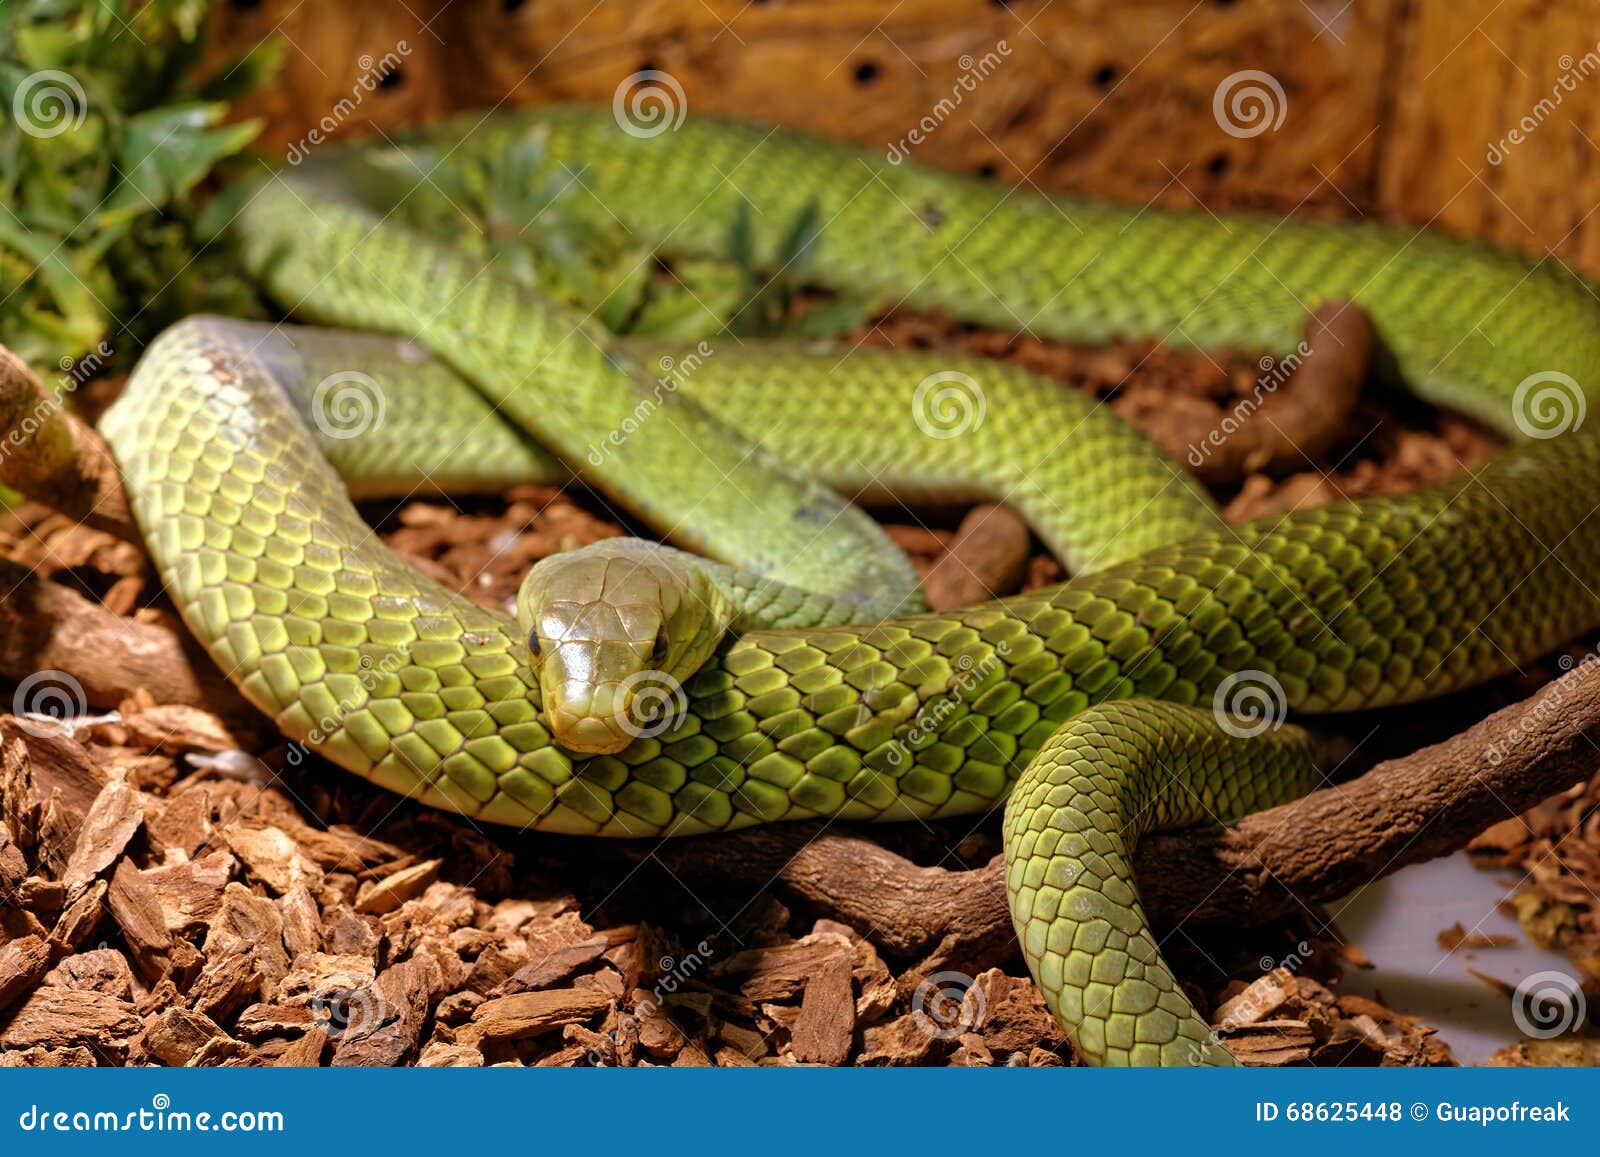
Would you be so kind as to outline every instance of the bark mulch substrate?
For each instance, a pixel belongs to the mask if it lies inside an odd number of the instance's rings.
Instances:
[[[875,949],[872,930],[786,907],[767,879],[730,884],[681,879],[646,848],[626,855],[604,842],[519,835],[413,805],[307,756],[260,721],[225,721],[195,708],[159,705],[132,686],[120,711],[70,729],[6,717],[0,724],[0,1065],[661,1065],[840,1064],[1071,1065],[1075,1059],[1013,954],[998,967],[925,971]],[[1163,946],[1235,1051],[1250,1064],[1452,1064],[1450,1052],[1428,1026],[1378,1002],[1338,991],[1342,971],[1365,962],[1314,910],[1299,919],[1248,930],[1184,928]],[[504,606],[530,561],[619,530],[582,497],[529,486],[466,508],[431,498],[370,512],[391,545],[475,599]],[[1131,419],[1158,422],[1177,412],[1213,422],[1254,387],[1260,370],[1253,356],[1205,357],[1134,344],[1089,351],[964,330],[936,318],[890,318],[870,340],[1005,355],[1102,395]],[[1278,480],[1252,475],[1223,496],[1236,520],[1321,500],[1426,486],[1494,451],[1494,440],[1449,416],[1362,401],[1321,460]],[[1512,905],[1532,938],[1564,949],[1588,976],[1600,975],[1600,777],[1480,836],[1474,848],[1494,869],[1526,877]],[[70,582],[122,616],[173,622],[139,551],[32,506],[0,523],[0,553]],[[974,573],[985,587],[1040,586],[1060,576],[1002,510],[987,508],[916,522],[896,511],[891,531],[924,569],[956,576],[938,599],[970,597]],[[994,819],[876,829],[870,835],[919,864],[979,867],[999,849]],[[1566,1040],[1507,1049],[1507,1063],[1595,1058],[1591,1045]],[[1416,711],[1418,735],[1458,728]]]

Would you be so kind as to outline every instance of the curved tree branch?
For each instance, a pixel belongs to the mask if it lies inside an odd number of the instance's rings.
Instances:
[[[121,477],[109,449],[99,434],[65,408],[61,397],[48,392],[37,375],[10,350],[0,346],[0,482],[90,526],[142,545],[125,496]]]
[[[1600,752],[1600,663],[1585,663],[1521,703],[1506,708],[1457,736],[1377,766],[1354,781],[1316,791],[1300,800],[1252,815],[1234,825],[1155,834],[1142,841],[1134,857],[1141,898],[1155,922],[1263,923],[1290,914],[1302,904],[1330,900],[1405,866],[1455,851],[1484,829],[1591,775]],[[860,928],[881,948],[901,956],[923,957],[927,969],[951,960],[982,968],[1015,951],[1000,859],[970,872],[918,866],[864,838],[808,824],[684,842],[652,850],[675,874],[719,879],[774,879],[784,891],[818,911]]]

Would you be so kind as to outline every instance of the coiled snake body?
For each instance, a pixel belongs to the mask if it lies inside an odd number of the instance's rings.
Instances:
[[[1004,802],[1010,903],[1029,968],[1085,1058],[1106,1063],[1231,1063],[1162,961],[1132,888],[1128,849],[1141,830],[1241,815],[1298,796],[1317,781],[1309,740],[1293,727],[1246,726],[1211,705],[1256,680],[1298,713],[1332,712],[1419,700],[1499,675],[1600,621],[1591,578],[1600,562],[1600,526],[1590,516],[1600,450],[1586,428],[1516,448],[1441,489],[1338,504],[1233,528],[1147,443],[1081,402],[1070,429],[1043,427],[1042,407],[995,408],[970,438],[930,439],[911,419],[912,386],[952,363],[932,355],[835,358],[782,348],[718,348],[688,391],[724,422],[678,400],[596,465],[584,450],[636,414],[648,350],[626,344],[344,195],[332,155],[254,188],[234,224],[247,263],[288,310],[308,320],[408,335],[438,363],[389,338],[272,331],[218,319],[189,319],[154,343],[104,422],[156,565],[186,621],[230,678],[286,733],[374,783],[480,819],[548,831],[623,836],[703,833],[798,817],[892,820],[978,813]],[[781,224],[812,208],[820,221],[807,278],[1051,337],[1155,336],[1195,344],[1290,349],[1309,308],[1343,298],[1367,308],[1411,388],[1514,435],[1527,424],[1529,388],[1593,381],[1600,354],[1595,299],[1565,269],[1437,236],[1370,227],[1143,211],[1027,194],[760,128],[696,119],[653,139],[622,133],[607,112],[558,108],[437,130],[450,155],[482,158],[521,136],[629,229],[669,253],[719,250],[741,198],[755,208],[757,255],[773,261]],[[493,484],[549,462],[472,411],[412,407],[457,372],[593,482],[683,544],[785,581],[848,569],[843,597],[865,624],[749,632],[721,648],[688,684],[672,726],[612,754],[581,759],[553,742],[526,640],[511,619],[442,589],[391,554],[361,521],[302,413],[308,385],[340,363],[391,384],[388,422],[419,445],[362,462],[363,442],[323,439],[350,477]],[[818,522],[854,517],[798,471],[855,491],[1016,494],[1052,546],[1083,570],[1063,585],[955,612],[898,614],[905,572],[875,555],[873,528],[851,523],[843,547],[813,547]],[[755,471],[706,442],[732,425],[765,445]],[[996,396],[1033,387],[976,362],[960,368]],[[1078,490],[1074,508],[1051,512],[1050,480]],[[725,518],[748,527],[753,505],[760,541],[718,528]],[[955,456],[954,482],[939,482],[944,451]],[[773,499],[764,470],[786,469]]]

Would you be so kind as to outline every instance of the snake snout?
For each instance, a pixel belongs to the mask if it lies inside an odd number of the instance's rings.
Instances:
[[[608,754],[620,751],[635,738],[622,726],[628,707],[617,685],[573,679],[557,682],[549,691],[546,709],[550,725],[558,743],[569,750],[585,754]]]

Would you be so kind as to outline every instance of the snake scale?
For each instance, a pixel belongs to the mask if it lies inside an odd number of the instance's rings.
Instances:
[[[909,420],[910,384],[952,364],[940,355],[835,356],[757,345],[708,358],[683,403],[646,423],[600,468],[581,451],[637,410],[641,366],[658,351],[628,345],[346,195],[339,180],[345,152],[260,182],[232,226],[251,272],[298,319],[409,337],[349,336],[341,355],[315,339],[208,317],[184,320],[151,345],[104,424],[154,561],[185,621],[248,699],[331,761],[384,787],[490,822],[597,836],[686,835],[805,817],[892,821],[980,813],[1003,804],[1010,904],[1027,964],[1083,1057],[1097,1063],[1232,1063],[1161,959],[1130,879],[1129,850],[1142,830],[1236,816],[1297,796],[1318,782],[1310,741],[1292,725],[1242,737],[1212,705],[1242,675],[1271,681],[1293,712],[1334,712],[1416,701],[1496,676],[1600,622],[1589,578],[1600,564],[1600,527],[1590,516],[1600,450],[1586,428],[1527,442],[1437,490],[1315,508],[1230,529],[1155,449],[1084,404],[1064,417],[1026,400],[963,437],[931,440]],[[542,164],[663,255],[721,251],[741,201],[750,212],[758,260],[775,262],[784,223],[811,209],[820,221],[806,280],[1050,338],[1154,337],[1201,347],[1292,348],[1308,310],[1333,299],[1362,304],[1411,390],[1516,436],[1528,401],[1518,384],[1557,371],[1587,385],[1600,364],[1596,298],[1563,267],[1422,231],[1125,208],[1010,189],[763,127],[696,118],[653,138],[622,132],[607,110],[558,107],[432,129],[447,163],[492,156],[513,138],[538,140]],[[327,447],[355,486],[402,487],[418,473],[481,488],[551,466],[550,458],[486,424],[492,407],[542,439],[590,482],[680,543],[760,572],[849,569],[863,624],[751,631],[723,645],[688,683],[673,727],[611,754],[582,759],[553,742],[528,641],[512,620],[439,587],[389,552],[358,517]],[[849,516],[799,471],[853,493],[1012,497],[1078,573],[1061,585],[954,612],[900,612],[898,564],[871,561],[874,528],[847,525],[845,548],[810,547],[816,522]],[[412,452],[321,439],[303,419],[305,383],[337,356],[418,395],[458,373],[484,395],[477,418],[410,412]],[[697,443],[738,426],[786,479],[770,502],[748,456]],[[717,523],[737,505],[753,505],[771,540],[718,539]],[[1000,395],[1005,368],[963,367]],[[1048,495],[1057,483],[1077,496],[1061,508]]]

